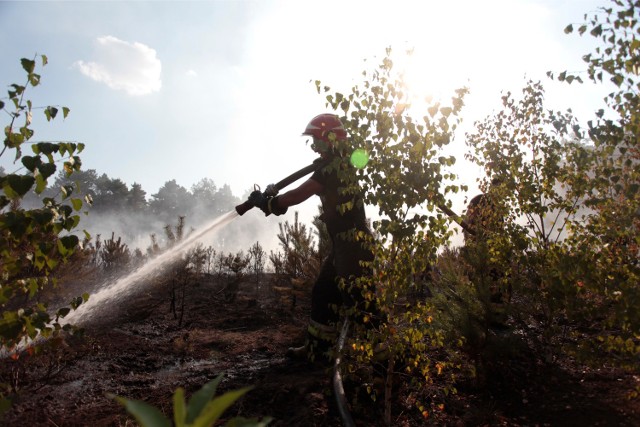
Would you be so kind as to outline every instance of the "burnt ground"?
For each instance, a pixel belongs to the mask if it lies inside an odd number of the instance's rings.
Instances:
[[[13,406],[0,422],[8,426],[131,426],[135,424],[122,407],[106,396],[110,393],[146,401],[170,415],[172,393],[178,387],[185,387],[188,396],[208,381],[224,373],[219,392],[251,385],[255,387],[226,412],[224,416],[273,417],[272,426],[342,426],[333,395],[330,374],[326,369],[303,362],[293,362],[283,357],[288,346],[301,344],[309,307],[309,291],[301,293],[294,300],[290,294],[277,292],[265,277],[259,285],[251,280],[243,282],[234,301],[226,301],[222,285],[212,281],[189,287],[184,304],[184,315],[181,322],[172,314],[166,288],[146,290],[115,307],[104,307],[86,328],[84,338],[73,337],[54,343],[38,357],[24,356],[17,360],[4,359],[0,368],[1,382],[12,382],[18,391]],[[404,426],[433,425],[464,426],[488,425],[515,426],[640,426],[640,399],[632,394],[640,385],[639,373],[604,366],[587,368],[568,358],[549,364],[535,351],[521,351],[514,355],[495,355],[486,366],[486,383],[481,387],[460,383],[457,394],[446,397],[440,410],[431,411],[427,418],[410,406],[402,384],[398,384],[393,403],[393,425]],[[346,382],[345,387],[352,404],[352,414],[358,426],[382,425],[382,405],[357,394],[357,384]]]

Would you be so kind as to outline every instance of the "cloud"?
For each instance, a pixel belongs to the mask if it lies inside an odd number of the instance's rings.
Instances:
[[[187,76],[190,77],[197,77],[198,75],[196,71],[192,69],[189,69],[186,73]]]
[[[162,85],[161,80],[161,62],[156,56],[156,51],[148,46],[137,42],[130,43],[111,36],[98,37],[96,52],[97,60],[88,62],[80,60],[73,64],[82,74],[115,90],[122,90],[133,96],[145,95],[159,91]]]

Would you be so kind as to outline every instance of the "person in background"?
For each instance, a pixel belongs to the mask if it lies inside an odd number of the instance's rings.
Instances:
[[[490,326],[499,327],[505,326],[507,305],[511,302],[512,286],[509,279],[509,275],[505,272],[507,260],[503,257],[497,256],[492,247],[492,241],[504,227],[505,223],[500,210],[494,199],[494,189],[500,185],[500,181],[494,178],[487,192],[477,195],[468,203],[465,220],[475,233],[464,232],[464,239],[465,245],[462,252],[463,256],[472,268],[470,278],[476,285],[481,293],[488,296],[488,318]]]

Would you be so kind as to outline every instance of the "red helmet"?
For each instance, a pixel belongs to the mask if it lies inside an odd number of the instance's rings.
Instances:
[[[329,143],[331,142],[329,138],[329,132],[334,132],[336,140],[344,140],[348,137],[346,131],[338,116],[333,114],[320,114],[312,119],[308,124],[302,135],[309,135]]]

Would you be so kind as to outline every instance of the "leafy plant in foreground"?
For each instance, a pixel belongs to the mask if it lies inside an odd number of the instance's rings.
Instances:
[[[11,84],[7,97],[0,100],[0,109],[11,118],[4,130],[4,142],[0,155],[14,151],[14,163],[20,161],[22,167],[0,177],[0,306],[2,313],[0,320],[0,350],[11,352],[18,345],[38,336],[50,337],[62,330],[74,330],[71,325],[64,325],[59,321],[88,298],[87,294],[73,299],[68,307],[59,308],[55,314],[50,313],[46,304],[38,302],[37,296],[45,289],[56,286],[55,271],[72,256],[79,243],[78,237],[70,233],[78,224],[80,219],[76,212],[82,208],[83,200],[73,197],[74,186],[63,186],[56,197],[44,197],[40,208],[24,209],[19,206],[25,195],[32,191],[39,195],[46,189],[48,179],[55,173],[61,161],[64,172],[69,175],[80,169],[81,163],[78,155],[84,148],[84,144],[68,142],[32,142],[34,117],[33,112],[37,109],[26,96],[27,88],[39,86],[41,77],[36,71],[36,60],[22,58],[20,63],[27,75],[25,84]],[[48,106],[42,109],[47,121],[55,119],[61,111],[64,118],[69,114],[69,108]],[[30,146],[32,155],[22,155],[25,144]],[[47,56],[41,55],[41,66],[47,65]],[[0,398],[4,397],[4,390],[0,390]],[[29,351],[37,351],[37,345]]]
[[[222,379],[222,374],[206,384],[199,390],[192,395],[190,399],[186,402],[183,388],[176,389],[173,396],[173,423],[158,409],[144,402],[111,395],[110,396],[120,403],[138,422],[143,427],[208,427],[214,425],[220,418],[227,408],[249,391],[252,387],[247,387],[232,391],[216,396],[217,388]],[[262,427],[270,424],[271,418],[267,417],[261,421],[236,417],[228,421],[225,425],[229,427]]]

